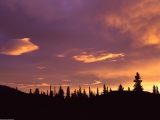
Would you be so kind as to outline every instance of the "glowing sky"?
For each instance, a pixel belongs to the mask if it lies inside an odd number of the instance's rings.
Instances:
[[[129,86],[133,90],[133,81],[137,71],[139,72],[143,80],[142,84],[145,91],[152,91],[152,86],[160,84],[160,8],[159,10],[160,0],[0,0],[0,84],[16,87],[25,92],[29,92],[30,88],[34,89],[38,87],[42,90],[46,91],[48,89],[50,84],[58,89],[59,85],[62,85],[65,90],[68,85],[73,89],[80,87],[88,89],[89,85],[93,91],[97,87],[102,88],[104,83],[113,90],[116,90],[119,84],[123,85],[126,90]]]

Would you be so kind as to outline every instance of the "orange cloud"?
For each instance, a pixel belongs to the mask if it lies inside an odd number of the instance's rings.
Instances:
[[[93,81],[95,82],[90,85],[96,85],[102,83],[101,81],[95,80]]]
[[[20,54],[31,52],[35,50],[38,50],[39,48],[38,46],[30,42],[30,38],[24,38],[22,39],[16,39],[10,40],[4,45],[0,51],[1,54],[12,55],[16,55],[14,56],[18,55],[22,55]]]
[[[107,13],[107,11],[103,17],[104,23],[105,23],[107,27],[112,27],[118,29],[123,33],[128,32],[130,33],[133,40],[131,46],[135,48],[140,47],[148,46],[150,45],[154,45],[158,48],[160,48],[160,32],[159,15],[160,11],[159,7],[160,5],[160,1],[156,0],[146,0],[142,1],[125,1],[125,5],[123,1],[121,3],[118,12],[116,11],[112,11],[111,13]]]
[[[93,62],[102,61],[109,59],[123,58],[125,55],[122,53],[115,54],[111,53],[106,53],[108,52],[103,50],[101,51],[96,51],[89,53],[85,52],[81,52],[81,55],[73,56],[74,59],[78,61],[81,61],[85,63],[89,63]]]

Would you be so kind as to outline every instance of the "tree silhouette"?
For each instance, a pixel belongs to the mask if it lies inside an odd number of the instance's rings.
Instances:
[[[70,87],[68,85],[66,92],[66,98],[70,98]]]
[[[57,95],[56,88],[57,87],[54,87],[53,96],[56,96]]]
[[[39,88],[36,88],[34,94],[39,95]]]
[[[89,86],[89,97],[91,98],[95,96],[93,92]]]
[[[110,92],[112,92],[112,89],[110,87]]]
[[[108,88],[107,86],[107,90],[105,85],[104,83],[103,88],[103,93],[104,95],[108,93]]]
[[[88,97],[85,89],[83,89],[83,97]]]
[[[64,91],[61,86],[59,88],[58,95],[60,98],[64,98]]]
[[[128,91],[130,91],[130,87],[128,87]]]
[[[99,90],[97,86],[97,91],[96,96],[99,96]]]
[[[156,94],[159,94],[158,86],[156,86]]]
[[[48,95],[48,89],[47,91],[47,97]]]
[[[32,90],[31,88],[29,94],[32,94]]]
[[[120,84],[118,87],[118,91],[120,91],[120,92],[124,90],[124,87]]]
[[[143,91],[143,89],[141,85],[142,80],[140,80],[141,78],[138,72],[137,71],[135,78],[134,82],[135,82],[134,86],[132,87],[134,87],[133,91]]]
[[[79,85],[79,90],[77,90],[77,95],[78,97],[82,97],[82,91],[80,86]]]
[[[159,94],[158,86],[155,86],[154,84],[153,89],[153,93],[155,94]]]
[[[50,86],[50,92],[49,96],[52,97],[53,97],[53,92],[51,88],[51,84]]]
[[[76,98],[77,96],[76,88],[73,93],[71,95],[72,98]]]
[[[154,84],[153,89],[153,93],[156,94],[156,86]]]

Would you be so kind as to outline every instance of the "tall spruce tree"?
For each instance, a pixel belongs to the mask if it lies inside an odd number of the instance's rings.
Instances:
[[[134,87],[133,91],[143,91],[143,87],[141,85],[142,80],[140,80],[141,78],[138,72],[137,71],[135,78],[134,82],[135,82],[134,86],[132,87]]]

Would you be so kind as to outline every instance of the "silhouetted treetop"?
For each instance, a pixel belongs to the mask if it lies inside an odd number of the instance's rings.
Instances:
[[[123,91],[124,89],[124,87],[120,84],[118,87],[118,91]]]
[[[134,87],[133,91],[143,91],[143,89],[141,85],[142,80],[140,80],[141,78],[138,72],[137,71],[135,78],[134,82],[135,82],[134,86],[132,87]]]

